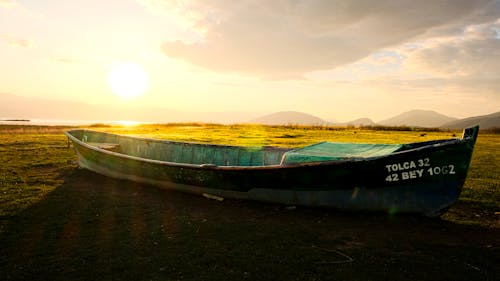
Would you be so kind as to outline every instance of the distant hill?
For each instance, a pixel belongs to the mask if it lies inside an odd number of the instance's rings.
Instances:
[[[347,122],[334,124],[337,125],[344,125],[361,126],[373,126],[377,125],[374,121],[368,118],[361,118]]]
[[[268,125],[320,125],[343,126],[351,125],[354,126],[372,126],[377,124],[369,118],[361,118],[347,122],[338,123],[338,122],[327,121],[313,115],[301,112],[293,111],[281,111],[283,112],[278,112],[259,117],[251,120],[247,123],[252,123]]]
[[[433,111],[427,110],[412,110],[398,115],[388,119],[377,122],[381,125],[392,126],[403,126],[426,127],[439,127],[447,123],[457,120],[457,118],[450,117]]]
[[[43,119],[64,119],[70,117],[69,119],[77,120],[84,119],[92,119],[98,109],[88,104],[77,102],[66,101],[37,98],[19,96],[5,93],[0,93],[0,117],[4,117],[22,119],[42,118]]]
[[[0,119],[49,119],[79,121],[86,123],[105,122],[116,120],[131,120],[143,122],[156,122],[160,123],[169,122],[209,122],[226,124],[229,123],[238,123],[260,115],[262,113],[248,112],[186,112],[160,107],[138,107],[134,105],[122,105],[118,104],[110,105],[91,105],[86,103],[30,97],[26,97],[5,93],[0,93]]]
[[[132,105],[93,105],[82,102],[78,102],[32,97],[27,97],[9,94],[0,94],[0,118],[46,119],[67,120],[77,120],[93,122],[103,122],[115,120],[132,120],[145,122],[149,122],[167,120],[179,121],[180,112],[178,111],[161,108],[145,107],[136,107]]]
[[[268,125],[330,125],[330,123],[318,117],[305,113],[293,111],[281,111],[283,112],[278,112],[259,117],[251,120],[247,123],[252,123]]]
[[[445,124],[440,127],[450,129],[463,129],[470,126],[479,125],[481,129],[500,128],[500,111],[498,112],[486,115],[473,117],[453,121]]]
[[[310,114],[293,111],[286,111],[270,114],[255,118],[263,113],[255,112],[186,112],[160,107],[137,107],[133,105],[91,105],[86,103],[21,96],[4,93],[0,93],[0,120],[14,119],[18,120],[49,119],[73,121],[81,121],[88,124],[121,120],[129,120],[160,123],[173,122],[208,122],[225,124],[240,123],[257,123],[271,125],[321,125],[344,126],[349,125],[358,126],[362,125],[366,126],[375,125],[399,126],[404,125],[422,127],[437,127],[455,129],[461,129],[478,124],[484,129],[500,127],[500,112],[487,115],[467,118],[458,120],[458,119],[446,116],[433,111],[413,110],[382,121],[376,124],[370,118],[362,118],[342,123],[330,122]]]

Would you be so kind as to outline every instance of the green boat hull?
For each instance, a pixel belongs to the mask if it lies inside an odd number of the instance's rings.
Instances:
[[[268,147],[256,148],[175,142],[131,137],[86,130],[73,130],[66,133],[77,153],[80,166],[103,175],[174,189],[186,192],[228,198],[246,199],[294,205],[329,207],[350,210],[420,213],[429,216],[438,216],[448,209],[458,198],[466,178],[479,127],[465,129],[463,138],[416,143],[403,144],[396,150],[389,153],[366,157],[361,156],[328,158],[318,161],[315,155],[313,162],[301,162],[285,163],[287,155],[303,151]]]

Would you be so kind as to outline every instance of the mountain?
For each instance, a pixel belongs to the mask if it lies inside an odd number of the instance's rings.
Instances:
[[[138,107],[134,105],[117,104],[111,105],[91,105],[87,103],[19,96],[5,93],[0,93],[0,119],[56,119],[62,121],[78,121],[78,123],[96,123],[120,120],[130,120],[142,122],[155,122],[159,123],[174,122],[210,122],[223,124],[243,122],[260,114],[253,112],[184,112],[176,110],[158,107]]]
[[[281,111],[283,112],[278,112],[259,117],[251,120],[248,123],[262,124],[267,125],[329,125],[330,123],[318,117],[308,114],[300,112],[292,111]]]
[[[360,126],[372,126],[377,125],[374,121],[368,118],[361,118],[347,122],[334,124],[337,125],[343,125]]]
[[[134,105],[117,104],[109,105],[92,105],[82,102],[77,102],[29,97],[0,93],[0,120],[13,119],[52,119],[58,121],[72,121],[67,123],[89,124],[96,123],[103,123],[120,120],[130,120],[144,122],[166,123],[171,122],[198,122],[227,124],[242,123],[256,123],[274,125],[331,125],[344,126],[348,125],[359,126],[377,125],[369,118],[362,118],[343,123],[330,122],[309,114],[293,111],[283,111],[255,118],[263,113],[253,112],[186,112],[160,107],[138,107]],[[472,117],[458,120],[432,111],[412,110],[378,123],[382,125],[397,126],[403,125],[425,127],[438,127],[454,129],[462,129],[477,124],[483,129],[500,127],[500,112],[493,113],[488,115]]]
[[[0,117],[5,118],[5,117],[14,118],[25,118],[60,119],[71,115],[73,120],[82,119],[83,115],[79,112],[87,112],[86,116],[90,118],[97,109],[85,103],[36,98],[26,97],[3,93],[5,94],[0,94]]]
[[[398,115],[388,119],[378,122],[379,124],[389,126],[403,126],[426,127],[439,127],[447,123],[457,120],[457,118],[450,117],[436,112],[428,110],[412,110]]]
[[[483,129],[500,128],[500,111],[498,112],[486,115],[473,117],[453,121],[445,124],[440,127],[450,129],[463,129],[471,126],[478,125]]]
[[[26,97],[9,94],[0,94],[0,118],[42,119],[73,120],[96,122],[103,122],[115,120],[132,120],[146,122],[152,122],[162,120],[168,120],[179,121],[180,112],[161,108],[145,107],[138,107],[127,105],[121,105],[117,104],[111,105],[93,105],[82,102],[78,102],[31,97]]]

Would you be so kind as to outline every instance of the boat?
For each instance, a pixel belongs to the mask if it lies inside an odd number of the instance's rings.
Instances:
[[[296,206],[313,206],[360,211],[379,211],[391,213],[417,213],[433,217],[442,215],[459,197],[466,178],[480,127],[476,126],[465,129],[461,138],[457,138],[400,144],[369,144],[322,142],[298,148],[284,148],[267,146],[253,147],[194,143],[136,137],[76,128],[65,133],[77,154],[79,166],[103,175],[182,191],[219,199],[229,198],[254,200]]]

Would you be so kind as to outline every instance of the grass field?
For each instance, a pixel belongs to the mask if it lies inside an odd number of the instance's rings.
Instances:
[[[77,168],[75,152],[69,148],[62,127],[0,126],[0,263],[0,279],[5,280],[313,280],[466,280],[498,280],[500,253],[500,134],[480,133],[469,174],[459,201],[441,219],[428,219],[416,216],[341,212],[333,210],[281,206],[234,200],[217,201],[128,182],[111,179]],[[324,127],[235,125],[229,126],[193,123],[123,127],[96,125],[91,129],[142,136],[200,142],[253,145],[298,146],[324,140],[335,141],[393,143],[420,141],[458,136],[461,132],[439,131],[397,131]]]

